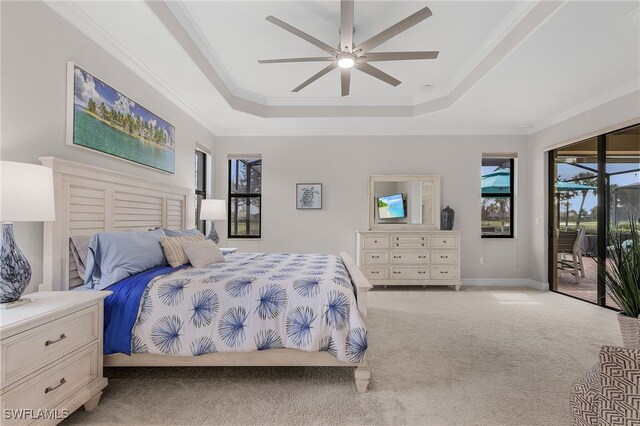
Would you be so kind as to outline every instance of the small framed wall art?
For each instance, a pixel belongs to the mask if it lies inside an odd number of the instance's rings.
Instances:
[[[322,183],[296,183],[296,209],[322,209]]]

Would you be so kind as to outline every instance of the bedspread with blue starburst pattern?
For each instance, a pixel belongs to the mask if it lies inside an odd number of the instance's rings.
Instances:
[[[227,255],[225,262],[198,268],[186,268],[152,280],[143,293],[136,322],[132,332],[132,352],[162,354],[178,356],[196,356],[213,352],[246,352],[279,348],[292,348],[308,351],[327,351],[342,361],[358,363],[363,361],[367,347],[367,332],[358,311],[351,281],[340,258],[327,254],[277,254],[241,253]]]

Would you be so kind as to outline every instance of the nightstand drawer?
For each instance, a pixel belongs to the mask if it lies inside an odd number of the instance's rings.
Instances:
[[[362,256],[363,260],[363,264],[388,264],[388,252],[384,251],[378,252],[373,252],[365,251]]]
[[[99,343],[97,342],[56,364],[52,365],[47,369],[11,391],[2,395],[2,414],[5,410],[32,409],[35,414],[40,409],[51,409],[70,397],[81,388],[97,378],[98,372]],[[25,424],[30,422],[4,419],[2,424]]]
[[[23,377],[40,368],[55,361],[67,353],[99,338],[98,332],[100,328],[98,323],[99,317],[99,305],[94,305],[56,320],[0,341],[0,351],[3,365],[0,384],[3,387],[18,378]]]

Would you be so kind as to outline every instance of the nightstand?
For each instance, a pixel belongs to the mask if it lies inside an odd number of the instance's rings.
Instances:
[[[60,291],[56,292],[39,292],[26,295],[33,302],[14,308],[0,311],[0,401],[3,424],[29,424],[35,422],[55,425],[82,405],[89,411],[95,409],[108,382],[103,376],[103,299],[111,293],[107,291],[93,291],[81,292]]]
[[[221,251],[223,255],[234,253],[236,253],[237,252],[239,248],[220,248]]]

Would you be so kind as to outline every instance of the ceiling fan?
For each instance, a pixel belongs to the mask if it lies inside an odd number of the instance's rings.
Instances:
[[[348,96],[350,89],[351,69],[355,68],[395,87],[399,85],[400,81],[370,64],[370,62],[383,61],[434,59],[438,57],[439,51],[383,52],[371,52],[371,50],[388,40],[433,15],[427,6],[356,46],[353,42],[354,24],[354,0],[341,0],[340,15],[340,42],[337,49],[290,25],[272,16],[265,17],[268,21],[301,38],[327,52],[331,56],[259,60],[259,64],[306,62],[331,62],[330,64],[292,90],[292,92],[298,92],[337,67],[341,68],[341,96]]]

